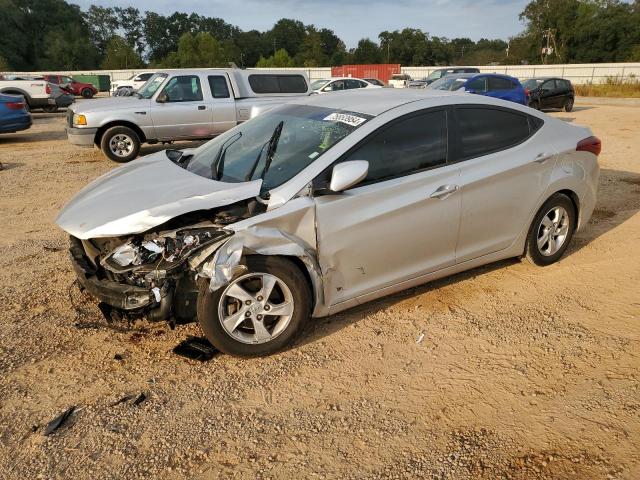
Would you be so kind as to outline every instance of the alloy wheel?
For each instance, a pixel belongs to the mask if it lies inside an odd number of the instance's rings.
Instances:
[[[242,276],[235,280],[226,287],[220,299],[218,307],[218,317],[225,332],[234,339],[243,343],[252,344],[263,344],[271,341],[284,331],[292,320],[294,309],[294,303],[293,296],[288,286],[279,278],[273,275],[265,273],[251,273]]]
[[[547,212],[542,219],[537,232],[537,243],[538,249],[543,256],[552,256],[562,247],[568,236],[570,219],[568,212],[562,206],[556,206]]]
[[[132,153],[134,149],[134,143],[132,138],[127,135],[123,134],[116,134],[110,139],[109,143],[109,147],[112,153],[119,157],[126,157]]]

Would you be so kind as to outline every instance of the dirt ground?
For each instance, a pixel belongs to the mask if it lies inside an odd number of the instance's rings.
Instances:
[[[231,478],[635,479],[640,478],[640,326],[640,107],[585,105],[572,112],[552,115],[591,127],[603,141],[599,202],[591,223],[575,239],[566,257],[556,265],[541,269],[513,259],[395,295],[310,324],[295,348],[268,358],[246,360],[220,355],[202,363],[172,354],[172,348],[189,335],[201,335],[197,325],[135,324],[131,329],[107,328],[94,303],[70,287],[74,278],[67,255],[67,236],[53,224],[58,210],[88,181],[116,166],[98,152],[69,146],[63,131],[64,114],[36,114],[32,130],[0,137],[0,234],[0,479]],[[45,424],[72,405],[79,407],[65,426],[50,436],[43,436]],[[116,400],[142,392],[148,397],[139,405]]]

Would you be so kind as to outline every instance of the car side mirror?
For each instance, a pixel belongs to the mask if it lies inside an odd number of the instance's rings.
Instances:
[[[166,103],[169,101],[169,97],[167,93],[165,92],[161,92],[156,99],[156,102],[159,103]]]
[[[341,192],[358,183],[366,177],[368,173],[369,165],[368,161],[362,160],[355,160],[336,164],[333,168],[329,187],[332,192]]]

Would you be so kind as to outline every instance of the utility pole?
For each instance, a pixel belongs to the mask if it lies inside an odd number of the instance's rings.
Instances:
[[[555,32],[552,28],[548,28],[543,31],[543,42],[544,44],[546,39],[546,46],[542,48],[541,55],[542,64],[546,64],[549,56],[554,55],[560,58],[557,48],[555,37]]]

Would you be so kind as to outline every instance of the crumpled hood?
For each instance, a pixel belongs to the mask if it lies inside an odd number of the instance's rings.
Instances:
[[[166,152],[162,151],[117,168],[98,178],[81,190],[60,212],[56,220],[57,225],[73,236],[82,239],[117,236],[141,233],[180,215],[197,210],[219,207],[257,196],[263,180],[240,183],[228,183],[215,181],[190,173],[167,159]]]
[[[132,96],[126,97],[118,97],[99,98],[88,100],[84,100],[73,109],[75,113],[89,113],[97,111],[104,111],[130,109],[141,108],[149,108],[151,100],[147,99],[143,99]]]

